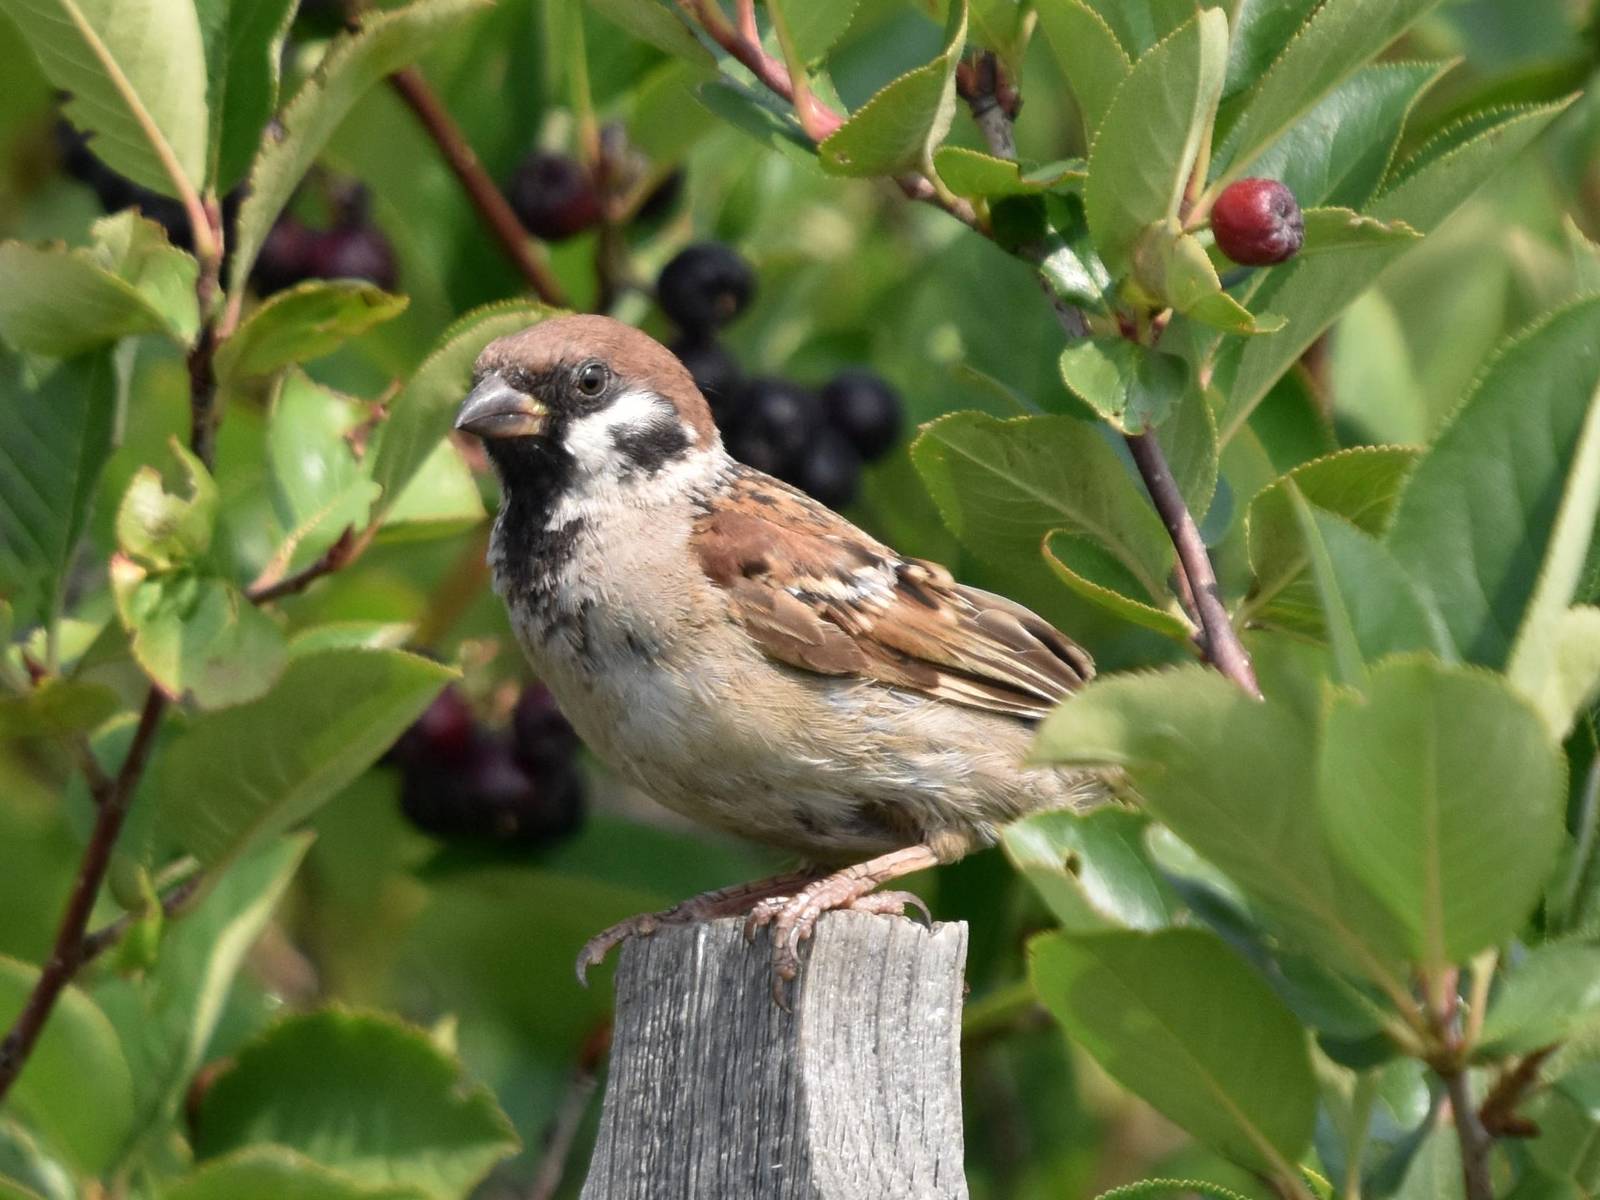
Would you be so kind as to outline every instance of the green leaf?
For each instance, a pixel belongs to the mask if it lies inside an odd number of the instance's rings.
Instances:
[[[1302,580],[1307,564],[1305,548],[1288,493],[1291,484],[1314,506],[1340,516],[1365,533],[1376,536],[1383,534],[1419,451],[1406,447],[1357,447],[1300,465],[1261,491],[1249,504],[1246,521],[1249,556],[1256,580],[1245,606],[1250,617],[1263,612],[1280,621],[1287,615],[1280,604],[1276,612],[1269,607],[1288,589],[1295,590],[1283,599],[1290,609],[1306,607],[1304,591],[1294,586]]]
[[[1592,398],[1563,483],[1560,505],[1549,530],[1547,545],[1537,581],[1511,651],[1507,672],[1512,684],[1537,701],[1555,738],[1565,738],[1576,715],[1576,707],[1593,687],[1600,650],[1592,635],[1594,625],[1590,610],[1568,608],[1582,581],[1600,510],[1600,393],[1599,389]],[[1600,386],[1599,365],[1593,370]]]
[[[466,1083],[459,1063],[439,1049],[426,1033],[382,1015],[328,1010],[286,1018],[240,1051],[235,1067],[220,1078],[206,1095],[199,1111],[197,1149],[203,1159],[262,1143],[289,1147],[366,1185],[412,1187],[437,1200],[453,1200],[467,1193],[495,1163],[517,1149],[516,1135],[486,1088]]]
[[[57,363],[36,378],[14,354],[0,354],[0,422],[7,434],[0,442],[0,594],[5,596],[21,629],[59,617],[68,567],[88,521],[103,468],[111,452],[117,407],[115,371],[109,351]]]
[[[69,679],[49,678],[24,694],[0,696],[0,739],[48,737],[91,730],[112,716],[121,706],[117,694],[105,685]]]
[[[1043,552],[1046,562],[1063,583],[1084,598],[1122,619],[1160,633],[1181,643],[1188,643],[1196,630],[1172,599],[1151,592],[1117,560],[1091,538],[1061,530],[1052,530],[1045,537]]]
[[[1165,38],[1193,15],[1196,6],[1193,0],[1086,0],[1100,18],[1113,30],[1121,45],[1131,58],[1137,59]]]
[[[604,17],[636,38],[669,54],[695,65],[708,68],[714,67],[715,59],[685,23],[672,6],[659,0],[588,0],[589,4]]]
[[[1167,219],[1146,227],[1136,242],[1133,255],[1133,279],[1128,290],[1154,309],[1168,307],[1197,321],[1240,335],[1275,332],[1283,327],[1284,319],[1267,313],[1257,317],[1222,290],[1222,284],[1205,248],[1194,235],[1183,233],[1178,220]]]
[[[0,1200],[46,1200],[39,1193],[25,1188],[18,1184],[0,1176]]]
[[[1168,464],[1181,495],[1197,521],[1203,521],[1210,509],[1217,487],[1219,463],[1215,420],[1210,399],[1196,387],[1187,389],[1180,398],[1173,414],[1155,433],[1166,454]]]
[[[408,298],[387,293],[366,281],[352,280],[311,280],[274,294],[248,317],[218,350],[215,366],[219,382],[235,385],[245,379],[269,375],[288,365],[312,360],[333,352],[346,341],[396,316],[407,307]]]
[[[1114,275],[1128,270],[1138,236],[1150,224],[1178,217],[1179,206],[1204,137],[1214,114],[1227,60],[1227,18],[1217,9],[1203,11],[1137,61],[1111,101],[1090,152],[1085,198],[1089,226],[1103,258]]]
[[[1090,238],[1081,200],[1077,195],[1047,195],[1045,203],[1053,232],[1039,266],[1040,275],[1052,295],[1071,304],[1095,312],[1107,312],[1110,307],[1107,296],[1113,281]],[[1004,207],[997,207],[996,212],[1004,212]]]
[[[1033,885],[1064,929],[1081,932],[1117,927],[1151,930],[1167,926],[1180,906],[1178,898],[1151,862],[1144,848],[1143,834],[1150,822],[1144,816],[1111,807],[1084,814],[1061,810],[1035,814],[1006,826],[1002,831],[1002,845],[1013,866]]]
[[[387,542],[400,538],[428,538],[458,533],[484,520],[485,510],[479,486],[458,448],[448,440],[440,442],[385,514],[381,540]]]
[[[525,302],[505,302],[472,310],[450,326],[389,406],[388,417],[381,427],[375,449],[369,451],[373,478],[383,489],[375,517],[386,511],[452,427],[455,411],[468,389],[473,362],[489,342],[529,327],[551,314],[545,307]]]
[[[267,431],[267,454],[270,465],[274,509],[289,535],[263,574],[270,579],[308,564],[334,544],[347,529],[365,530],[378,490],[353,452],[348,436],[363,419],[359,408],[295,370],[285,375],[275,397]]]
[[[204,184],[208,119],[205,60],[200,28],[191,0],[0,0],[0,9],[15,22],[53,86],[71,94],[64,111],[74,125],[91,133],[93,150],[109,166],[140,185],[175,196],[180,179],[194,192]]]
[[[1101,15],[1081,0],[1037,0],[1034,6],[1042,30],[1077,100],[1082,115],[1086,144],[1091,144],[1114,94],[1133,66],[1116,34]]]
[[[820,143],[818,150],[823,168],[835,174],[850,176],[890,175],[925,166],[950,129],[956,110],[955,71],[965,44],[967,29],[967,0],[952,0],[943,52],[931,62],[905,74],[878,91],[839,128]]]
[[[999,158],[969,148],[946,145],[939,148],[932,157],[935,170],[946,185],[957,195],[974,198],[987,198],[1040,193],[1051,189],[1066,180],[1083,178],[1083,169],[1080,160],[1066,160],[1025,169],[1017,161]]]
[[[207,97],[210,118],[208,183],[219,193],[228,191],[244,173],[257,150],[268,121],[277,104],[280,62],[284,41],[296,10],[295,0],[195,0],[207,67]]]
[[[1367,204],[1386,174],[1406,120],[1417,100],[1449,69],[1450,63],[1377,62],[1362,68],[1322,100],[1257,157],[1250,174],[1279,180],[1294,194],[1303,209],[1323,205],[1336,205],[1359,210]]]
[[[9,1096],[7,1107],[55,1151],[82,1172],[95,1176],[111,1168],[133,1121],[133,1081],[114,1029],[97,1005],[79,989],[69,985],[60,997],[30,1057]],[[10,1028],[38,980],[38,968],[0,956],[0,1027]]]
[[[158,769],[173,835],[208,867],[220,867],[270,837],[304,820],[369,766],[421,712],[453,673],[448,668],[400,651],[332,650],[292,657],[275,688],[253,703],[202,716],[190,724],[169,746]]]
[[[1282,687],[1269,687],[1267,701],[1254,701],[1214,670],[1197,664],[1143,675],[1102,677],[1059,707],[1043,722],[1032,755],[1039,762],[1122,767],[1145,809],[1224,873],[1301,945],[1383,986],[1391,998],[1407,994],[1398,964],[1371,943],[1387,944],[1393,920],[1367,887],[1333,855],[1319,820],[1315,798],[1316,694],[1297,709]]]
[[[1600,245],[1589,239],[1571,216],[1563,216],[1563,227],[1570,253],[1574,278],[1575,289],[1580,295],[1600,291]]]
[[[956,413],[926,425],[912,447],[912,459],[949,529],[975,554],[1000,557],[1036,554],[1046,534],[1058,528],[1093,540],[1151,597],[1162,595],[1173,555],[1164,528],[1113,451],[1091,423],[1064,416],[1038,416],[1004,421],[979,413]]]
[[[1358,685],[1365,674],[1360,665],[1403,651],[1433,652],[1448,661],[1455,657],[1442,614],[1419,592],[1403,567],[1378,539],[1342,517],[1311,507],[1296,489],[1291,491],[1322,608],[1329,640],[1340,666],[1341,682]]]
[[[1551,943],[1533,949],[1526,958],[1501,977],[1484,1020],[1474,1056],[1490,1060],[1529,1051],[1567,1039],[1572,1032],[1600,1016],[1600,947],[1578,943]]]
[[[1319,765],[1319,803],[1332,840],[1351,870],[1364,878],[1393,914],[1396,939],[1385,946],[1435,974],[1514,934],[1531,911],[1554,864],[1563,834],[1565,770],[1561,755],[1534,711],[1497,676],[1421,658],[1401,658],[1375,666],[1363,694],[1338,692],[1328,713]]]
[[[140,467],[131,480],[118,509],[116,520],[117,544],[123,553],[150,569],[165,570],[187,565],[205,556],[211,545],[219,504],[218,488],[203,463],[174,437],[168,442],[186,477],[188,495],[182,496],[167,492],[159,472],[153,466]]]
[[[1365,246],[1401,243],[1420,240],[1423,234],[1402,221],[1383,221],[1361,215],[1347,208],[1335,207],[1317,207],[1304,210],[1305,240],[1299,254],[1303,255],[1331,251],[1342,251]]]
[[[1192,384],[1188,364],[1183,360],[1117,336],[1102,336],[1071,341],[1060,355],[1060,369],[1065,386],[1105,420],[1124,433],[1140,434],[1162,424]]]
[[[701,83],[695,93],[706,109],[767,148],[784,155],[793,161],[813,167],[816,162],[816,149],[790,110],[783,108],[764,93],[759,93],[726,79],[718,79]]]
[[[279,1146],[257,1145],[206,1162],[199,1169],[171,1184],[161,1194],[161,1200],[421,1200],[426,1194],[411,1188],[372,1187],[343,1172],[332,1170],[295,1151]]]
[[[1034,938],[1029,947],[1030,976],[1043,1002],[1110,1075],[1199,1139],[1242,1165],[1288,1178],[1309,1142],[1317,1104],[1306,1031],[1263,980],[1211,934],[1191,929],[1171,929],[1152,933],[1117,931],[1073,935],[1053,934]]]
[[[1537,629],[1565,607],[1577,561],[1581,563],[1580,528],[1593,520],[1596,434],[1587,428],[1600,375],[1600,297],[1558,311],[1508,343],[1484,373],[1470,397],[1421,459],[1400,500],[1388,538],[1390,549],[1437,602],[1465,659],[1494,668],[1503,667],[1512,655],[1514,639],[1532,609],[1548,554],[1556,554]],[[1579,480],[1570,529],[1557,527],[1568,477]]]
[[[194,290],[198,267],[192,256],[167,244],[161,228],[130,211],[95,222],[93,246],[68,250],[64,246],[36,247],[17,242],[0,242],[0,335],[17,350],[58,357],[75,355],[127,336],[159,332],[186,346],[199,326]]]
[[[1296,259],[1261,275],[1261,282],[1249,298],[1256,308],[1273,310],[1287,318],[1287,326],[1277,334],[1224,345],[1217,358],[1212,384],[1229,400],[1219,419],[1220,441],[1227,444],[1278,378],[1352,301],[1369,287],[1381,271],[1415,243],[1397,243],[1350,250],[1344,254]],[[1366,214],[1383,221],[1402,221],[1428,235],[1479,186],[1494,176],[1566,107],[1566,102],[1518,112],[1451,150],[1398,186],[1381,192]]]
[[[132,653],[145,673],[171,697],[190,699],[201,708],[214,709],[245,703],[263,695],[282,674],[287,657],[286,639],[277,624],[228,581],[183,571],[150,574],[130,560],[119,557],[112,561],[112,585],[120,618],[132,637]]]
[[[1225,133],[1214,154],[1210,171],[1213,189],[1246,172],[1258,155],[1330,92],[1403,32],[1438,0],[1396,0],[1377,11],[1362,0],[1328,0],[1318,8],[1257,84],[1237,101],[1238,118]]]
[[[352,107],[373,85],[419,56],[430,43],[464,15],[482,8],[487,0],[418,0],[404,7],[367,15],[359,32],[341,37],[327,52],[315,72],[280,114],[281,135],[264,143],[250,171],[249,194],[238,215],[228,290],[236,296],[241,292],[266,236],[294,190]]]
[[[847,31],[860,0],[767,0],[771,4],[780,6],[801,61],[809,64],[821,59]]]
[[[93,995],[117,1029],[133,1073],[137,1119],[135,1139],[157,1139],[167,1134],[220,1021],[237,971],[286,890],[309,845],[309,836],[279,839],[209,880],[209,888],[183,918],[168,925],[161,941],[156,964],[138,980],[110,976],[96,985]]]

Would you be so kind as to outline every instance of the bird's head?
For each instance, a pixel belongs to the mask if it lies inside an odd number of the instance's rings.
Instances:
[[[477,360],[472,388],[457,414],[456,428],[480,437],[508,488],[525,481],[540,488],[592,494],[648,484],[668,473],[679,473],[722,456],[721,443],[707,403],[676,356],[648,335],[607,317],[582,315],[550,319],[490,343]]]

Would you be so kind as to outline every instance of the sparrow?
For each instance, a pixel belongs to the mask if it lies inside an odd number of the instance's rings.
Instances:
[[[810,867],[714,892],[618,924],[591,938],[578,959],[579,978],[623,940],[670,925],[747,914],[746,934],[771,926],[775,988],[796,977],[801,944],[823,911],[840,908],[899,913],[916,898],[904,892],[873,893],[879,885],[994,843],[1004,823],[1038,809],[1083,807],[1108,797],[1108,783],[1097,773],[1024,766],[1025,754],[1039,719],[1094,674],[1090,655],[1040,617],[1011,600],[957,583],[943,566],[899,554],[798,490],[730,458],[706,401],[673,353],[643,332],[603,316],[551,318],[485,347],[455,425],[481,439],[503,486],[487,557],[520,646],[585,742],[611,769],[664,805],[708,825],[797,853]]]

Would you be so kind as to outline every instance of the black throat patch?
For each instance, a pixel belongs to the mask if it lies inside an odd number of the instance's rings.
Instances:
[[[502,500],[495,531],[500,559],[500,571],[511,592],[533,604],[570,560],[582,522],[574,519],[555,529],[546,528],[561,497],[571,489],[575,474],[575,461],[555,440],[517,438],[486,441],[486,448],[497,469],[502,483]]]

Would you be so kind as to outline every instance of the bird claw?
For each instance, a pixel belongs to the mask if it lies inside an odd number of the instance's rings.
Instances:
[[[810,939],[822,914],[828,911],[855,911],[878,915],[907,916],[906,909],[911,906],[920,912],[927,927],[932,925],[932,914],[921,897],[906,891],[871,892],[852,896],[826,887],[830,880],[825,878],[791,896],[774,896],[761,901],[751,908],[744,925],[744,936],[752,944],[758,930],[771,926],[773,993],[776,1003],[786,1011],[790,1010],[786,986],[798,977],[800,965],[799,948],[801,943]]]
[[[599,966],[613,949],[631,937],[648,936],[661,928],[662,914],[645,912],[611,926],[590,938],[580,950],[575,966],[578,980],[583,987],[588,988],[587,972],[592,968]]]

